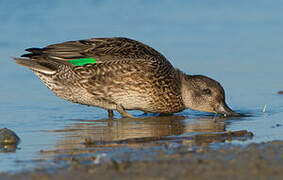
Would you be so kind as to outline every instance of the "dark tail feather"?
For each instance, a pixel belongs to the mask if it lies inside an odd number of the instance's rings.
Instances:
[[[45,49],[41,48],[29,48],[24,50],[30,52],[35,53],[43,53],[41,52]]]
[[[37,53],[39,54],[35,53],[28,53],[26,54],[21,55],[21,57],[24,57],[31,58],[37,57],[42,54]]]
[[[41,72],[47,74],[54,74],[58,68],[57,69],[57,64],[55,62],[44,60],[37,60],[29,59],[13,58],[18,64],[24,66],[33,70]]]
[[[29,49],[24,49],[29,52],[31,52],[26,54],[21,55],[21,57],[25,57],[29,58],[34,59],[43,55],[44,55],[44,50],[47,50],[44,48],[27,48]]]

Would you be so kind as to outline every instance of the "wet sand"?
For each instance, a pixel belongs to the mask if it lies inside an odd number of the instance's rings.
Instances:
[[[96,157],[91,157],[63,158],[54,160],[53,165],[62,164],[62,161],[67,162],[68,165],[58,169],[50,168],[46,168],[29,172],[25,172],[14,174],[0,174],[0,179],[17,179],[21,180],[32,179],[44,180],[49,179],[59,180],[70,179],[211,179],[209,180],[218,179],[283,179],[283,141],[272,141],[272,142],[257,144],[251,144],[247,146],[238,146],[226,144],[216,149],[205,147],[193,150],[184,143],[179,147],[174,150],[174,153],[165,153],[162,151],[158,152],[156,156],[150,160],[143,160],[137,161],[127,160],[127,153],[119,160],[110,159],[110,161],[100,164],[91,163],[85,164],[86,160],[95,162]]]

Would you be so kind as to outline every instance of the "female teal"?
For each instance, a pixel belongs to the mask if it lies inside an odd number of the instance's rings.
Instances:
[[[30,68],[43,82],[46,86],[58,96],[69,101],[81,104],[103,108],[108,110],[109,119],[113,117],[113,110],[117,110],[123,117],[134,117],[125,110],[140,110],[145,112],[165,114],[170,114],[182,111],[187,108],[196,110],[237,116],[238,114],[232,111],[225,103],[225,95],[224,90],[218,82],[208,77],[200,75],[188,75],[173,67],[169,61],[161,54],[152,48],[140,42],[131,39],[118,37],[116,38],[95,38],[86,40],[72,41],[51,45],[44,48],[34,48],[26,49],[29,53],[21,56],[25,58],[13,58],[17,63],[23,66]]]

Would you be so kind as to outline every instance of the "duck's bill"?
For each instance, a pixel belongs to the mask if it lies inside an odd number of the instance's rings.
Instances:
[[[217,113],[219,113],[225,116],[235,116],[239,117],[244,115],[243,114],[237,113],[233,111],[233,110],[228,107],[226,103],[222,103],[218,108]]]

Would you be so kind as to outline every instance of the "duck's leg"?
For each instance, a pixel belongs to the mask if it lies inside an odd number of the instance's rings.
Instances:
[[[119,113],[125,118],[125,117],[130,118],[134,118],[134,116],[133,116],[127,112],[125,110],[123,106],[121,105],[116,105],[116,108]]]
[[[109,119],[113,119],[114,115],[113,110],[108,110],[108,117]]]
[[[172,113],[160,113],[159,116],[172,116],[174,114]]]

